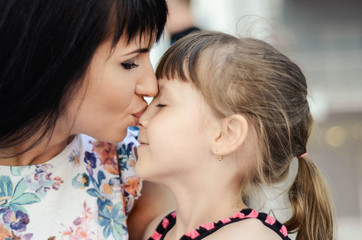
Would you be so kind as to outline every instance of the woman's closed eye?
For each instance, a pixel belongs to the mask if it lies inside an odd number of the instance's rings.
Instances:
[[[121,64],[124,69],[129,70],[134,69],[132,68],[136,68],[140,65],[135,64],[135,62],[133,61],[125,61],[127,62],[122,62]]]

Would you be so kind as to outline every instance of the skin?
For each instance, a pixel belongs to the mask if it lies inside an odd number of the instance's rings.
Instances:
[[[255,134],[243,116],[236,114],[221,119],[215,116],[204,100],[202,96],[192,83],[174,79],[159,79],[159,94],[155,97],[150,106],[141,117],[139,125],[140,129],[138,153],[139,158],[136,167],[136,171],[141,178],[166,185],[172,192],[176,200],[177,220],[175,225],[167,234],[164,240],[179,239],[185,233],[207,222],[216,222],[220,219],[229,217],[247,206],[241,201],[240,192],[243,173],[249,170],[254,146]],[[250,219],[235,223],[204,239],[279,239],[277,235],[257,220]],[[160,221],[166,214],[157,217],[148,227],[142,239],[148,239],[153,233]],[[221,162],[217,159],[220,154],[225,156]]]
[[[88,71],[85,76],[85,81],[78,94],[76,95],[81,97],[74,98],[69,111],[66,117],[67,120],[76,119],[72,126],[66,126],[72,129],[72,134],[84,133],[93,137],[99,140],[116,143],[122,141],[127,132],[127,127],[132,126],[137,126],[139,118],[146,108],[147,104],[143,97],[151,97],[157,94],[157,84],[152,66],[149,59],[149,52],[151,47],[148,38],[144,38],[139,42],[138,37],[128,45],[123,37],[110,55],[109,50],[111,46],[109,41],[99,46],[94,55]]]
[[[236,197],[240,189],[238,184],[235,184],[234,177],[229,177],[236,175],[235,165],[225,165],[225,169],[219,167],[224,163],[218,161],[212,148],[211,139],[219,135],[221,121],[213,115],[200,94],[191,83],[187,83],[176,80],[170,80],[160,79],[159,84],[160,94],[155,98],[146,112],[140,118],[140,133],[139,140],[141,144],[138,149],[139,158],[136,167],[137,174],[142,178],[164,184],[170,188],[176,200],[178,215],[177,225],[168,233],[169,239],[178,239],[184,233],[211,219],[216,220],[222,217],[226,217],[238,210],[241,203],[239,197]],[[233,189],[221,195],[214,186]],[[202,176],[214,176],[211,178],[202,178],[199,172],[203,172]],[[210,216],[209,209],[215,209]],[[228,206],[230,202],[232,207]]]
[[[208,141],[213,133],[210,127],[205,127],[205,125],[219,124],[216,118],[208,114],[210,110],[206,104],[202,101],[202,96],[188,83],[184,83],[177,80],[167,80],[161,79],[159,82],[159,95],[154,99],[149,108],[142,116],[142,122],[140,122],[140,131],[138,152],[141,157],[136,167],[137,172],[141,178],[145,178],[149,180],[156,180],[172,178],[185,178],[185,174],[191,176],[192,170],[199,171],[202,169],[202,165],[196,160],[205,154],[209,157],[214,157],[208,145],[203,144]],[[190,179],[191,182],[196,179]]]
[[[84,133],[102,141],[113,142],[120,142],[126,135],[128,126],[137,126],[140,115],[145,111],[147,104],[143,97],[146,96],[155,96],[157,93],[157,83],[152,66],[149,59],[149,52],[152,45],[149,44],[149,37],[144,37],[141,42],[137,36],[136,39],[127,45],[125,38],[121,38],[115,49],[111,52],[111,40],[106,41],[98,47],[92,59],[83,81],[79,88],[73,95],[68,104],[67,111],[58,119],[53,133],[50,139],[44,139],[39,145],[27,152],[14,158],[0,159],[0,165],[13,165],[20,166],[45,163],[53,157],[62,151],[75,134]],[[25,149],[29,146],[30,141],[5,151],[8,153],[15,153]]]

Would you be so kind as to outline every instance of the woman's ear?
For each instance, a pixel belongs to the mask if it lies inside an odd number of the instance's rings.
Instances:
[[[220,120],[220,128],[216,129],[212,139],[211,147],[214,154],[217,155],[226,155],[231,153],[237,150],[244,142],[248,133],[248,123],[245,117],[239,114],[234,114]]]

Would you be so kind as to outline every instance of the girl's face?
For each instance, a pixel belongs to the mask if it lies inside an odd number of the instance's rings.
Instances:
[[[100,45],[96,51],[93,57],[88,70],[85,75],[83,84],[71,98],[71,103],[66,116],[63,122],[63,126],[66,125],[67,129],[71,129],[71,134],[83,133],[103,141],[112,142],[120,142],[126,135],[127,127],[138,125],[139,118],[146,108],[147,104],[142,96],[155,96],[157,93],[157,82],[149,58],[149,51],[151,47],[149,44],[149,38],[145,38],[140,42],[137,36],[136,40],[131,42],[127,46],[125,38],[121,38],[115,49],[110,53],[111,45],[111,41],[107,41]]]
[[[136,166],[136,171],[143,179],[156,181],[172,175],[172,181],[179,177],[184,179],[191,175],[195,171],[199,173],[205,165],[205,161],[211,157],[215,160],[215,155],[211,152],[210,144],[215,127],[219,122],[213,114],[200,93],[191,82],[183,82],[179,80],[173,80],[161,79],[159,82],[159,94],[154,99],[145,113],[141,116],[139,125],[140,129],[138,153],[138,160]]]

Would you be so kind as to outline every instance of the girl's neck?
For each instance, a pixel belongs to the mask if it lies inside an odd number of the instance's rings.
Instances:
[[[180,239],[181,236],[205,223],[212,222],[216,222],[221,219],[231,217],[236,212],[246,207],[246,205],[242,202],[240,192],[240,183],[236,184],[236,180],[229,176],[214,176],[213,180],[205,182],[205,184],[191,184],[186,187],[180,187],[187,185],[181,184],[178,186],[170,186],[170,187],[174,194],[177,206],[177,218],[175,226],[167,233],[165,240]]]

